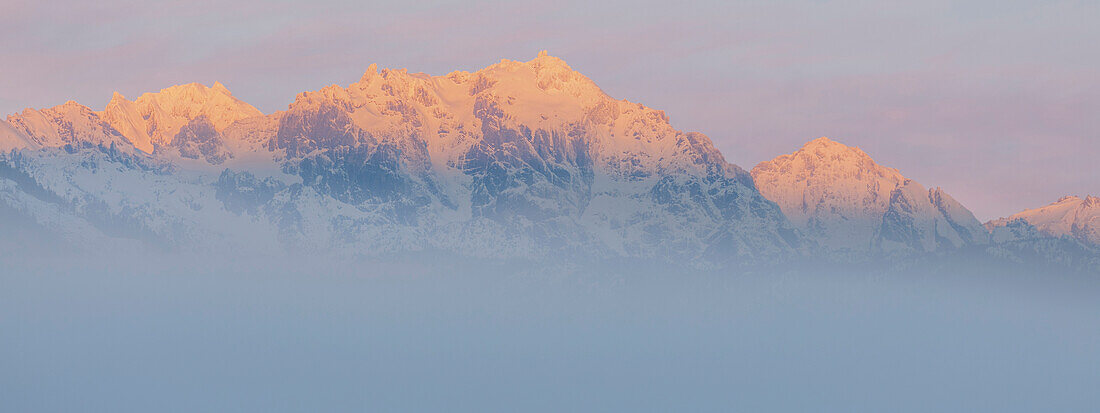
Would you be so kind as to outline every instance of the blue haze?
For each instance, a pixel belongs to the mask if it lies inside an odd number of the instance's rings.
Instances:
[[[216,262],[181,259],[123,264],[87,262],[18,268],[0,275],[0,389],[0,411],[40,412],[217,411],[861,411],[1089,411],[1100,402],[1095,389],[1100,383],[1100,304],[1097,278],[1051,274],[876,272],[793,271],[735,274],[674,269],[535,267],[517,263],[389,262]]]

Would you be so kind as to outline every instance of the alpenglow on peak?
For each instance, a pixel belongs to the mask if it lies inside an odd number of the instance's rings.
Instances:
[[[767,198],[776,203],[789,219],[824,250],[844,256],[886,253],[902,250],[930,251],[985,243],[988,237],[981,225],[972,214],[939,188],[929,190],[902,175],[898,170],[879,165],[868,155],[857,147],[851,147],[822,136],[805,144],[797,151],[759,164],[750,171],[758,190]]]

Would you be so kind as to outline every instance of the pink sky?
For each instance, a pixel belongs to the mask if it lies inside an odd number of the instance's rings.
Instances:
[[[545,48],[594,80],[609,94],[665,110],[677,128],[707,133],[731,161],[747,169],[821,135],[862,148],[877,160],[930,187],[941,186],[985,220],[1054,201],[1063,194],[1100,194],[1100,49],[1093,44],[1100,36],[1100,3],[1071,1],[863,2],[691,2],[467,2],[335,2],[181,1],[19,2],[0,1],[0,113],[14,113],[25,107],[48,107],[73,99],[99,110],[116,90],[130,97],[179,83],[221,81],[238,96],[268,113],[285,107],[298,92],[356,81],[370,63],[440,75],[455,70],[475,70],[505,58],[527,60]]]

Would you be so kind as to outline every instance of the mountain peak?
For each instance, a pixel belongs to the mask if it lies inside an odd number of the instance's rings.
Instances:
[[[102,114],[104,119],[138,148],[150,153],[156,145],[165,145],[171,142],[182,127],[192,120],[204,115],[217,130],[221,131],[237,120],[264,115],[258,109],[234,97],[230,91],[220,82],[216,82],[210,87],[197,83],[181,84],[162,89],[158,92],[143,94],[131,102],[116,92]]]
[[[1080,197],[1079,197],[1075,195],[1066,195],[1061,197],[1055,202],[1051,204],[1059,204],[1065,202],[1071,202],[1080,200]]]
[[[232,93],[219,81],[215,81],[214,85],[210,88],[213,90],[219,92],[228,96],[232,96]]]
[[[826,137],[821,137],[806,143],[794,153],[782,155],[770,161],[761,162],[753,170],[762,174],[769,170],[782,171],[798,170],[807,175],[814,175],[828,179],[847,179],[855,175],[857,179],[864,174],[886,178],[895,184],[901,183],[904,178],[894,168],[886,168],[879,165],[868,155],[857,147],[848,146]]]
[[[826,146],[838,145],[846,147],[846,145],[841,144],[827,137],[823,136],[812,140],[803,145],[803,149],[809,147],[809,148]]]
[[[858,148],[850,147],[822,136],[807,143],[794,153],[782,155],[757,165],[750,171],[758,188],[765,197],[777,203],[783,211],[796,225],[809,225],[811,221],[819,221],[823,215],[839,215],[843,220],[866,216],[880,216],[885,212],[892,190],[905,182],[906,178],[894,169],[880,166]],[[873,221],[864,224],[867,235],[873,230]]]
[[[289,106],[290,111],[331,105],[348,107],[356,123],[368,130],[386,125],[403,128],[443,122],[450,128],[464,119],[449,110],[465,111],[467,106],[489,107],[514,121],[541,127],[598,119],[609,120],[617,117],[624,104],[610,99],[594,82],[568,66],[563,60],[544,52],[527,62],[505,60],[473,72],[457,71],[435,77],[405,69],[382,69],[372,63],[359,80],[344,87],[335,85],[317,90],[300,93]],[[661,114],[653,119],[667,123],[667,118]],[[630,105],[636,111],[649,110],[639,105]],[[372,110],[356,110],[368,107]]]
[[[1070,237],[1087,244],[1100,245],[1100,198],[1089,195],[1083,199],[1078,196],[1068,195],[1062,197],[1057,201],[1042,207],[1025,210],[1005,218],[990,221],[986,226],[995,229],[1018,220],[1022,220],[1033,226],[1042,235],[1057,237]]]
[[[37,109],[28,108],[19,114],[8,116],[7,120],[10,125],[28,139],[29,147],[59,147],[69,144],[87,143],[104,145],[125,144],[126,140],[112,127],[102,122],[97,113],[82,104],[71,100],[51,108]]]
[[[373,63],[368,66],[368,68],[361,77],[359,81],[361,83],[368,83],[370,80],[379,76],[377,64]]]
[[[223,85],[219,82],[215,82],[214,85],[209,87],[201,83],[195,82],[190,83],[175,85],[162,89],[158,92],[154,93],[145,93],[139,98],[147,96],[180,96],[186,94],[196,94],[205,95],[218,94],[231,96],[231,92]]]
[[[554,67],[563,68],[572,72],[572,68],[562,59],[558,57],[550,55],[546,50],[541,50],[538,54],[535,59],[534,59],[526,63],[539,67]]]
[[[835,154],[847,152],[859,157],[870,159],[870,157],[858,147],[853,146],[849,146],[829,138],[823,136],[816,139],[809,141],[800,148],[799,152],[819,152],[825,154]]]
[[[972,241],[974,237],[960,233],[948,233],[946,225],[942,231],[933,224],[938,220],[958,223],[969,232],[981,232],[979,222],[939,188],[928,190],[902,175],[895,169],[882,166],[857,147],[850,147],[826,137],[820,137],[805,144],[794,153],[779,156],[772,160],[762,162],[752,169],[751,174],[758,189],[766,198],[776,203],[792,222],[808,234],[827,243],[824,248],[837,251],[856,252],[865,251],[873,245],[893,245],[888,242],[875,244],[883,234],[924,234],[918,237],[898,235],[886,240],[919,249],[935,248],[936,242],[930,231],[941,233],[954,244]],[[883,227],[887,213],[892,213],[888,232]]]

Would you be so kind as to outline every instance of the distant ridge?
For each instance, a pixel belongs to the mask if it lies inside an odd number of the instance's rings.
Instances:
[[[224,86],[179,85],[130,101],[117,93],[102,113],[80,106],[44,121],[19,123],[27,136],[67,135],[40,141],[43,147],[73,146],[77,153],[51,151],[21,152],[18,166],[42,186],[76,206],[87,199],[144,238],[160,239],[176,248],[209,248],[213,244],[266,246],[250,235],[264,234],[285,247],[354,255],[433,249],[453,250],[472,256],[540,256],[567,253],[680,260],[699,263],[766,261],[779,256],[802,256],[802,240],[776,206],[758,194],[747,171],[729,163],[704,134],[674,130],[664,112],[608,96],[597,85],[558,58],[543,52],[528,62],[505,60],[478,71],[434,76],[370,67],[357,82],[299,94],[286,110],[266,115],[233,97]],[[40,202],[13,193],[13,204],[36,220]],[[88,220],[88,210],[69,206],[74,220]],[[123,159],[128,168],[108,166]],[[52,113],[56,108],[32,112]]]
[[[756,165],[750,173],[730,163],[705,134],[675,130],[665,112],[608,96],[594,82],[544,51],[528,62],[505,60],[475,72],[457,71],[440,77],[370,66],[355,83],[300,93],[283,111],[267,114],[234,97],[224,85],[180,84],[130,101],[117,92],[102,112],[74,102],[13,114],[0,124],[0,210],[50,234],[42,239],[65,239],[74,248],[158,249],[192,251],[292,251],[338,257],[436,251],[472,257],[546,259],[563,256],[656,260],[698,266],[739,267],[822,259],[844,262],[884,261],[893,262],[955,255],[981,259],[1069,263],[1077,268],[1099,268],[1095,198],[1065,198],[1048,207],[981,225],[970,211],[938,187],[930,189],[875,161],[863,151],[823,137],[809,142],[794,152]]]
[[[881,166],[859,148],[846,146],[824,136],[807,143],[795,152],[759,164],[750,171],[758,188],[765,197],[777,203],[786,216],[801,230],[829,254],[861,255],[873,252],[888,252],[907,249],[926,252],[986,244],[989,235],[972,213],[939,188],[928,190],[918,183],[903,176],[895,169]]]

